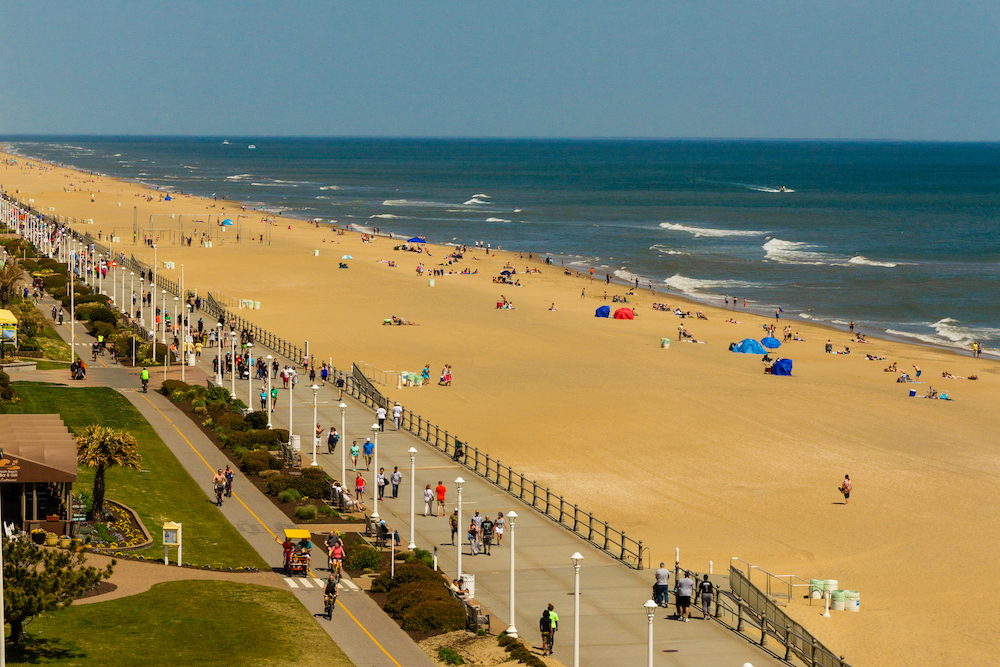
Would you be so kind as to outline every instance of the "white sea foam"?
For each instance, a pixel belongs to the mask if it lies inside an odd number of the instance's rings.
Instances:
[[[944,338],[951,342],[960,344],[968,347],[973,341],[984,339],[995,339],[1000,338],[1000,329],[987,327],[976,327],[962,326],[960,322],[951,318],[945,318],[936,322],[932,326],[940,337]]]
[[[810,250],[816,246],[800,242],[795,242],[772,238],[762,246],[765,251],[765,259],[781,263],[807,265],[824,265],[837,263],[835,259],[828,255]]]
[[[264,187],[283,187],[289,185],[288,183],[284,182],[262,183],[264,182],[251,182],[251,186]],[[293,184],[289,187],[299,187]]]
[[[250,174],[237,174],[239,175],[227,176],[225,180],[231,180],[235,181],[244,180],[251,178],[253,176]]]
[[[509,223],[511,222],[511,220],[493,217],[491,217],[486,219],[486,222],[490,222]]]
[[[513,213],[518,213],[522,212],[522,209],[516,208],[518,209],[514,209]]]
[[[390,214],[377,214],[369,216],[369,218],[388,219],[399,219],[401,216]]]
[[[318,189],[323,190],[337,190],[341,189],[340,186],[332,185],[328,186],[322,186]]]
[[[743,230],[731,230],[708,228],[687,225],[679,223],[672,223],[666,222],[659,225],[662,228],[673,231],[677,231],[689,233],[697,237],[740,237],[761,236],[767,233],[763,231]]]
[[[662,254],[669,255],[689,255],[690,253],[673,249],[667,246],[659,244],[655,244],[649,247],[650,250],[654,250]]]
[[[696,294],[704,292],[710,292],[744,290],[756,288],[759,284],[737,280],[720,280],[691,278],[677,274],[663,281],[670,287],[688,294]]]
[[[645,279],[641,276],[630,272],[623,269],[613,271],[613,275],[618,278],[634,284],[635,280],[639,279],[641,284]]]
[[[806,319],[815,319],[811,314],[805,313],[800,313],[797,315],[801,318]]]
[[[850,264],[879,267],[894,268],[900,263],[890,262],[881,262],[868,259],[859,255],[850,258],[848,262]]]
[[[463,203],[463,205],[468,206],[475,205],[488,204],[489,202],[483,200],[476,197],[473,198]]]
[[[382,202],[382,206],[403,207],[421,207],[442,208],[446,208],[454,206],[454,204],[429,201],[397,199],[395,200],[386,200]]]
[[[738,183],[737,183],[735,185],[756,191],[770,193],[794,193],[796,190],[785,188],[784,190],[777,188],[766,186]]]
[[[480,193],[472,195],[475,198],[490,198],[490,196],[486,194]]]

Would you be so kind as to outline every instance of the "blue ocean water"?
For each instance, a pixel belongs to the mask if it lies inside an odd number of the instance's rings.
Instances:
[[[8,149],[24,155],[198,195],[228,197],[296,217],[363,226],[450,243],[488,242],[506,249],[552,254],[572,267],[592,267],[627,281],[635,278],[719,304],[726,295],[748,300],[750,308],[766,314],[783,307],[786,320],[811,319],[842,325],[853,319],[868,332],[880,331],[942,345],[967,348],[975,339],[1000,348],[1000,144],[963,144],[810,142],[296,139],[237,138],[165,138],[10,137],[3,140]]]

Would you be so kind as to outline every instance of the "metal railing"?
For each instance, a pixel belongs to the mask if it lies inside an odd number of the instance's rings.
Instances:
[[[790,662],[794,657],[810,667],[850,667],[844,660],[843,656],[838,656],[827,648],[797,622],[792,619],[771,600],[764,591],[759,589],[736,567],[730,566],[730,592],[720,591],[717,597],[715,618],[731,627],[739,633],[744,633],[746,624],[753,626],[760,633],[759,645],[765,647],[769,637],[784,648],[783,660]],[[733,623],[727,616],[732,616]]]
[[[202,310],[214,317],[225,325],[234,324],[237,330],[241,331],[246,330],[253,338],[254,344],[267,347],[297,364],[304,364],[305,354],[302,348],[243,318],[228,310],[218,302],[212,292],[208,292],[202,303]]]
[[[461,441],[447,431],[404,408],[401,423],[401,427],[441,451],[452,456],[453,460],[505,491],[601,550],[631,567],[641,570],[646,569],[649,549],[643,546],[643,542],[627,536],[625,532],[611,527],[609,523],[595,518],[593,513],[584,511],[576,504],[571,504],[562,496],[504,465],[498,460]],[[384,407],[390,414],[394,403],[381,393],[355,363],[350,373],[345,373],[346,389],[351,395],[372,408]]]
[[[753,571],[765,575],[764,586],[765,594],[774,601],[784,597],[786,603],[791,601],[794,595],[794,588],[810,588],[810,582],[794,574],[786,575],[775,575],[738,557],[732,557],[731,564],[738,561],[746,566],[746,578],[753,583]]]
[[[380,384],[384,386],[391,386],[399,384],[401,373],[396,371],[384,371],[366,362],[362,361],[355,364],[361,369],[364,376],[374,383]]]

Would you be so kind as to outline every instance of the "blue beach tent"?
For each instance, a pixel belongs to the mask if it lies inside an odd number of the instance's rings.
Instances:
[[[767,351],[759,342],[752,338],[748,338],[737,344],[733,349],[733,351],[739,353],[765,355]]]
[[[420,237],[415,237],[408,239],[407,243],[426,243],[426,240]]]
[[[221,223],[221,225],[227,226],[231,226],[234,224],[232,220],[227,218],[228,219],[224,219]]]
[[[792,359],[778,359],[772,367],[772,374],[775,375],[790,376],[792,369]]]
[[[602,306],[595,310],[595,317],[609,318],[611,310],[609,306]]]
[[[771,349],[775,349],[781,346],[781,342],[773,337],[765,337],[761,339],[761,344],[765,347]]]

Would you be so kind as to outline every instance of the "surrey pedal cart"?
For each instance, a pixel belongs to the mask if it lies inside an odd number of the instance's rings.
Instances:
[[[311,547],[311,535],[308,530],[300,529],[284,529],[284,535],[285,539],[283,543],[284,565],[286,576],[294,576],[299,575],[303,577],[309,576],[311,557],[310,553]]]

